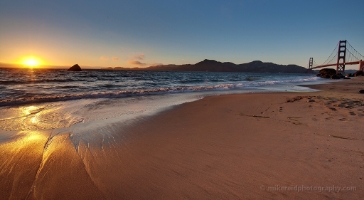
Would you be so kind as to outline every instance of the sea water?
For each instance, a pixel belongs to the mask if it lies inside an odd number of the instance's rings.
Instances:
[[[89,140],[93,134],[101,134],[108,137],[119,131],[122,124],[129,123],[141,118],[152,115],[173,106],[197,100],[206,96],[215,95],[237,93],[268,92],[296,92],[315,91],[307,87],[299,86],[307,84],[319,84],[325,81],[311,74],[257,73],[229,72],[162,72],[148,71],[86,70],[78,72],[72,72],[64,70],[28,69],[0,69],[0,133],[9,136],[8,132],[31,131],[50,131],[56,134],[63,133],[70,133],[75,145],[81,140]]]

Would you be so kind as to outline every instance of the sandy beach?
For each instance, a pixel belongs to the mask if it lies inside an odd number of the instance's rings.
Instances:
[[[146,117],[120,129],[119,134],[106,138],[96,138],[94,143],[81,143],[77,148],[72,144],[69,134],[52,136],[46,132],[23,132],[11,140],[0,140],[0,199],[294,199],[361,199],[364,195],[364,137],[362,127],[364,120],[364,94],[360,94],[359,90],[364,89],[364,77],[357,77],[350,80],[343,80],[311,87],[322,91],[309,93],[267,93],[212,96],[197,101],[176,106],[153,117]]]

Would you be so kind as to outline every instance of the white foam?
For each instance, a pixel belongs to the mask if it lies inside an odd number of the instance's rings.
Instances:
[[[245,81],[237,83],[219,83],[208,85],[180,86],[171,89],[170,87],[156,89],[158,90],[136,90],[131,94],[141,94],[130,96],[132,97],[114,95],[114,91],[95,93],[89,96],[81,96],[85,99],[54,102],[41,103],[8,108],[9,107],[0,107],[0,128],[4,131],[15,131],[50,130],[55,134],[70,133],[73,143],[77,146],[82,141],[90,142],[95,135],[100,135],[104,138],[112,138],[115,133],[119,131],[121,126],[141,117],[150,116],[173,106],[200,99],[204,96],[222,94],[241,93],[269,91],[288,91],[290,92],[315,91],[310,89],[296,85],[309,80],[315,83],[320,82],[316,77],[305,78],[293,80],[292,79],[251,81]],[[152,91],[154,95],[150,95]],[[93,98],[87,99],[89,97]]]
[[[77,100],[53,103],[44,103],[28,106],[22,106],[10,108],[0,108],[0,116],[4,116],[0,120],[0,128],[3,131],[31,131],[48,130],[54,134],[70,133],[73,141],[76,147],[81,140],[89,142],[95,133],[103,136],[118,133],[114,126],[118,123],[118,127],[140,117],[150,116],[170,107],[188,102],[194,101],[203,98],[199,95],[193,94],[171,94],[169,95],[160,95],[132,97],[113,99],[108,98],[100,99],[93,99]]]

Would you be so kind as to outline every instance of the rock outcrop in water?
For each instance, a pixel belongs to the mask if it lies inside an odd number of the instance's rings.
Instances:
[[[359,70],[352,74],[350,73],[345,75],[345,76],[340,73],[336,73],[336,70],[331,68],[323,68],[325,69],[321,69],[317,75],[319,77],[324,78],[339,79],[343,78],[344,79],[350,79],[350,77],[360,76],[364,76],[364,72]],[[351,71],[353,70],[349,70],[347,71]]]
[[[360,71],[355,72],[353,75],[354,77],[359,76],[364,76],[364,72],[359,70]]]
[[[74,65],[67,70],[69,71],[82,71],[81,67],[77,64]]]
[[[325,78],[332,78],[333,76],[335,80],[336,77],[334,77],[336,74],[336,70],[331,68],[324,68],[319,71],[319,74],[317,74],[318,77]]]

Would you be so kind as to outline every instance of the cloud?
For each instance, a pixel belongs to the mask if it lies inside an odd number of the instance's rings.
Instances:
[[[129,60],[128,62],[129,64],[142,67],[147,65],[147,63],[143,63],[139,61],[133,60]]]
[[[105,56],[102,56],[101,55],[100,60],[107,61],[109,60],[109,58]]]
[[[134,54],[130,56],[128,61],[127,61],[129,65],[133,65],[137,67],[144,67],[148,65],[149,64],[142,61],[146,58],[144,57],[146,57],[144,53],[132,53]]]
[[[101,55],[100,60],[105,61],[110,61],[108,60],[117,61],[120,59],[118,57],[114,56],[112,57],[102,56]]]
[[[133,60],[144,60],[145,56],[145,54],[141,53],[136,53],[138,54],[134,54],[132,57]]]

